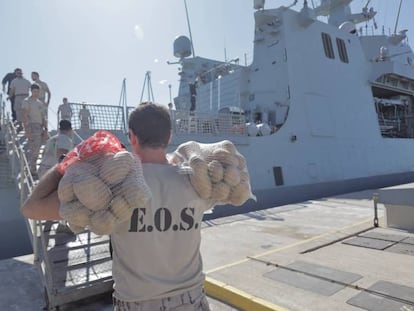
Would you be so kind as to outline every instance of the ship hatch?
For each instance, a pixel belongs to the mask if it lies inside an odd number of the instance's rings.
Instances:
[[[275,183],[276,186],[280,186],[284,184],[283,177],[282,167],[278,166],[279,167],[273,167],[273,171]]]
[[[324,266],[298,261],[288,265],[284,268],[280,268],[264,274],[264,276],[276,281],[284,283],[320,294],[326,296],[330,296],[345,288],[347,284],[351,284],[362,278],[361,275],[331,268]]]
[[[347,303],[354,306],[370,311],[378,311],[401,310],[413,310],[414,302],[414,288],[401,285],[394,283],[383,281],[379,281],[370,286],[366,291],[362,292],[348,300]]]

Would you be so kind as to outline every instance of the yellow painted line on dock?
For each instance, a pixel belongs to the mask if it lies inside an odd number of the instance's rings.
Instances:
[[[217,299],[242,310],[267,311],[289,311],[289,309],[282,307],[245,292],[230,285],[214,279],[206,275],[205,285],[205,289],[208,296]],[[320,239],[335,233],[355,227],[360,226],[367,223],[372,222],[372,218],[370,218],[365,220],[349,225],[338,228],[305,240],[300,241],[270,250],[254,256],[249,256],[253,259],[248,258],[242,259],[210,270],[205,273],[208,274],[244,263],[256,258],[259,258],[274,253],[301,245],[313,241]]]
[[[225,302],[233,306],[242,310],[267,311],[290,311],[283,307],[274,304],[264,300],[260,298],[249,294],[243,291],[232,286],[206,276],[205,285],[204,285],[207,295],[214,298]]]

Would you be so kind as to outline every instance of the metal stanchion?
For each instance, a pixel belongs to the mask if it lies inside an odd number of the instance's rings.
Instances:
[[[374,193],[373,195],[374,209],[374,227],[378,227],[379,226],[378,219],[378,210],[377,206],[379,199],[379,195],[378,193]]]

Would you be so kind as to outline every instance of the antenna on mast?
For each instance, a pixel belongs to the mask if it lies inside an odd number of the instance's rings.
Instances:
[[[146,86],[147,88],[148,99],[147,101],[151,102],[155,102],[153,94],[152,86],[151,81],[151,71],[147,71],[145,75],[145,77],[142,89],[140,101],[141,103],[143,100],[144,93],[145,91]]]
[[[400,2],[398,12],[396,21],[394,30],[394,34],[396,34],[398,24],[400,15],[401,5],[402,7],[402,1],[404,0],[400,0]]]
[[[188,11],[187,7],[187,3],[186,0],[184,0],[184,2],[186,13],[187,23],[189,31],[189,34],[191,42],[191,46],[193,57],[195,57],[195,53],[194,48],[192,35],[191,30],[190,24]]]
[[[122,83],[120,99],[119,100],[119,106],[123,105],[122,106],[123,115],[124,123],[124,129],[123,129],[125,133],[128,133],[128,127],[127,123],[128,117],[127,96],[126,89],[126,78],[124,78]]]

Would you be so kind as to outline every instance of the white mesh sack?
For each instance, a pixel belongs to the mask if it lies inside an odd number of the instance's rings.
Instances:
[[[172,153],[168,154],[169,163],[179,166],[181,172],[189,174],[191,183],[201,198],[214,200],[219,204],[229,204],[237,206],[243,205],[250,198],[256,200],[256,197],[252,194],[246,160],[237,150],[233,143],[229,139],[215,143],[207,144],[190,141],[182,144]]]

